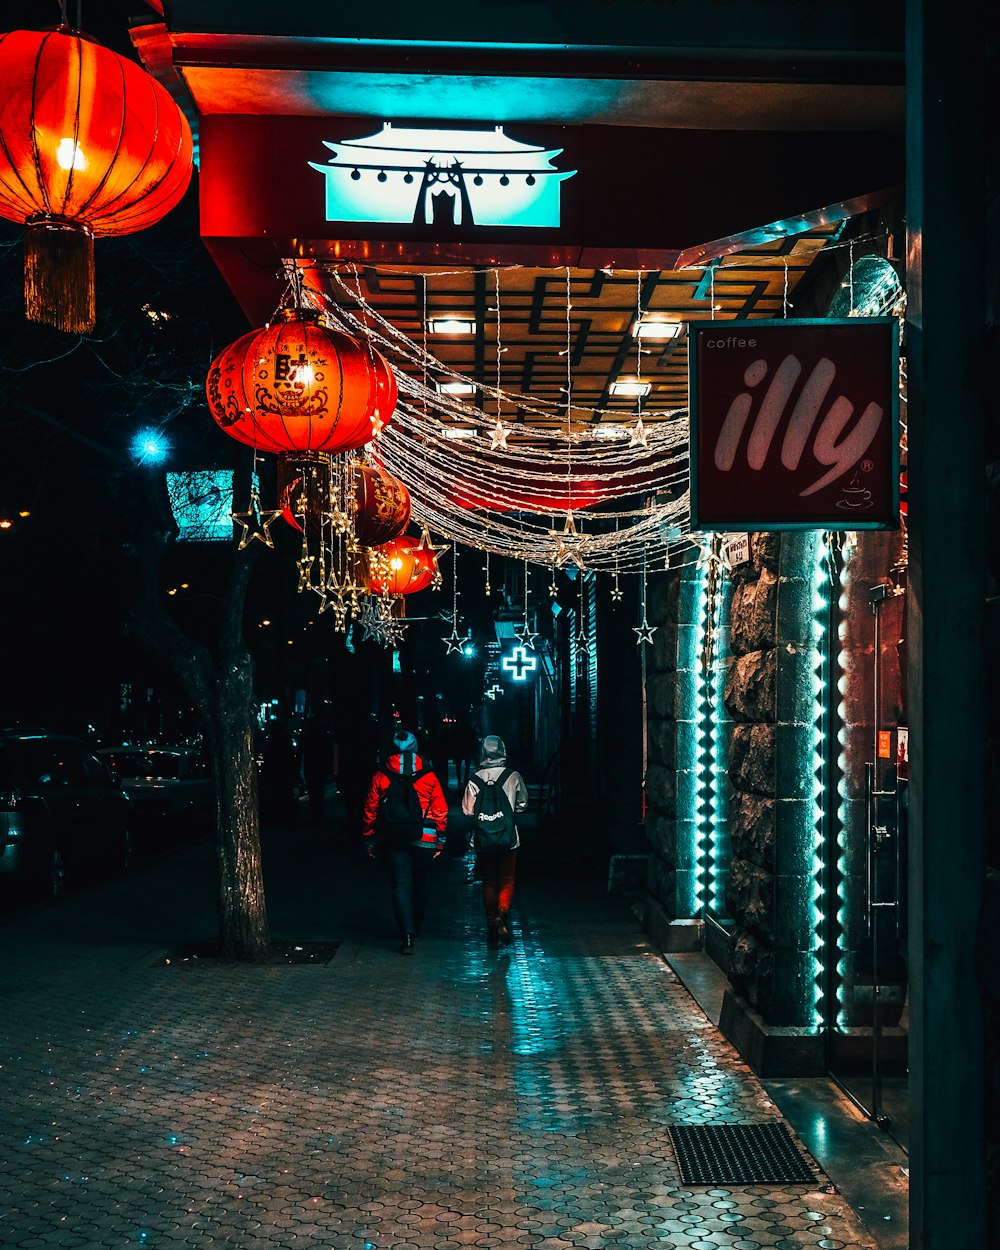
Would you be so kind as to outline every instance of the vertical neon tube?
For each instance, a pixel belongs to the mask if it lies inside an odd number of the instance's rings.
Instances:
[[[826,817],[827,775],[827,750],[830,641],[829,637],[830,551],[825,536],[817,535],[814,540],[810,607],[811,633],[812,722],[810,726],[808,754],[812,783],[813,823],[810,914],[813,999],[809,1005],[811,1027],[818,1031],[824,1023],[823,1001],[829,953],[826,948],[826,856],[827,821]]]

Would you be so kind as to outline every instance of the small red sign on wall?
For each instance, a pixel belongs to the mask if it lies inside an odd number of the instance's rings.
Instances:
[[[893,317],[808,320],[699,322],[689,325],[692,528],[703,530],[828,529],[896,528],[899,524],[898,433],[898,323]]]

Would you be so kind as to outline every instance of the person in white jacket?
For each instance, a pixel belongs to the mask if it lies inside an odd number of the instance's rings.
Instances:
[[[515,815],[525,810],[528,802],[528,791],[521,774],[507,765],[505,743],[497,735],[488,735],[482,740],[479,764],[468,780],[463,796],[462,811],[474,819],[473,840],[482,881],[484,906],[487,923],[487,942],[491,945],[510,943],[509,913],[513,895],[517,854],[520,842]],[[490,815],[483,812],[484,804],[490,805]],[[502,793],[493,796],[494,783]]]

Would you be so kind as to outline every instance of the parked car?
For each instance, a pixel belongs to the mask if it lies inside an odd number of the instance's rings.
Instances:
[[[133,814],[131,802],[104,762],[95,757],[83,739],[41,731],[5,730],[0,731],[0,877],[46,888],[57,895],[68,881],[102,868],[127,866],[131,855],[131,829]]]
[[[212,813],[213,789],[209,768],[201,754],[196,749],[123,746],[98,749],[97,754],[110,768],[131,800],[138,817],[152,818],[161,822],[175,819],[181,822],[174,829],[179,834],[189,834],[192,828],[208,823]]]

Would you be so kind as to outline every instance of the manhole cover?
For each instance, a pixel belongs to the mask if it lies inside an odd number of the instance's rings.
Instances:
[[[753,1125],[724,1125],[670,1126],[669,1131],[679,1164],[683,1183],[700,1185],[745,1184],[815,1184],[816,1175],[793,1141],[785,1124],[777,1122]]]

